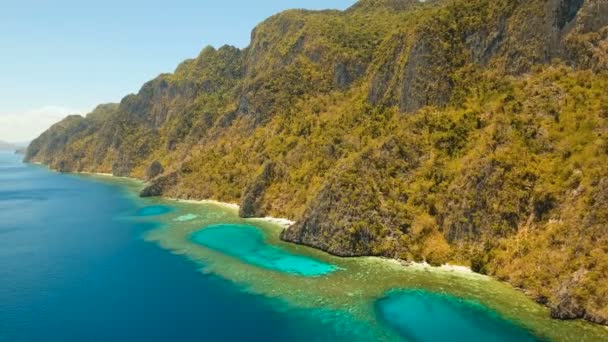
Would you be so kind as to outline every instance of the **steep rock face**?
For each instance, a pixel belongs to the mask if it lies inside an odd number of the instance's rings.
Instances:
[[[179,174],[175,173],[170,173],[161,177],[157,178],[155,182],[151,183],[143,189],[140,193],[140,197],[151,197],[160,196],[164,194],[166,188],[174,186],[178,183],[179,179]]]
[[[448,72],[439,69],[449,66],[448,57],[445,55],[441,56],[441,52],[433,48],[432,42],[436,38],[430,35],[423,35],[413,45],[409,54],[404,73],[402,87],[400,94],[399,108],[404,112],[413,112],[429,104],[440,105],[444,105],[448,102],[453,85],[451,80],[449,79]]]
[[[375,255],[386,255],[395,256],[407,249],[407,246],[399,246],[398,240],[408,229],[411,223],[407,217],[403,217],[404,211],[396,202],[404,200],[405,194],[394,188],[397,179],[406,179],[412,176],[411,170],[415,168],[424,157],[419,149],[409,137],[399,136],[390,136],[376,148],[367,149],[355,158],[354,162],[337,165],[335,174],[328,178],[299,221],[294,225],[283,231],[281,238],[287,240],[319,248],[340,256]],[[386,165],[391,165],[389,170]]]
[[[159,161],[155,161],[150,164],[150,165],[146,170],[146,176],[147,180],[150,180],[161,174],[164,170],[161,163]]]
[[[573,293],[578,284],[585,275],[587,271],[582,269],[573,274],[570,279],[559,285],[559,286],[556,292],[556,296],[557,302],[551,306],[551,316],[555,318],[564,319],[573,319],[585,317],[585,309],[581,301],[575,293]]]
[[[58,123],[53,126],[39,137],[30,143],[27,149],[25,157],[26,160],[34,160],[65,171],[69,170],[71,166],[67,160],[63,160],[59,158],[62,151],[68,146],[70,141],[85,131],[88,127],[87,121],[82,117],[78,115],[70,115]]]
[[[372,220],[376,221],[380,216],[377,210],[378,204],[378,196],[373,185],[366,184],[362,178],[359,182],[349,183],[355,179],[347,179],[347,175],[343,175],[339,178],[330,180],[321,190],[305,214],[303,219],[298,221],[295,225],[283,231],[281,235],[281,239],[307,245],[327,251],[335,255],[344,256],[367,255],[374,255],[372,242],[378,239],[373,226],[369,226],[367,222],[360,224],[358,218],[363,215]]]
[[[200,55],[179,65],[174,73],[161,75],[118,103],[101,106],[85,117],[69,117],[37,138],[27,151],[26,160],[42,162],[60,170],[106,172],[150,180],[140,195],[219,200],[241,204],[242,217],[272,215],[296,219],[297,223],[283,232],[282,239],[313,246],[342,256],[379,255],[439,264],[447,262],[462,263],[516,285],[555,310],[555,317],[582,317],[600,323],[608,319],[608,287],[600,280],[608,278],[606,168],[608,161],[608,92],[608,17],[606,0],[440,0],[421,3],[413,0],[363,0],[345,11],[287,11],[271,17],[255,28],[249,48],[204,48]]]
[[[556,58],[560,58],[574,65],[581,63],[583,51],[606,50],[604,42],[586,40],[586,47],[581,42],[575,48],[572,42],[588,32],[597,32],[607,25],[606,1],[580,0],[553,0],[548,2],[536,1],[523,2],[513,1],[497,1],[492,4],[481,2],[449,2],[435,14],[416,23],[416,30],[394,36],[399,42],[394,49],[376,62],[380,65],[370,87],[369,100],[375,104],[383,103],[393,105],[398,93],[399,107],[403,112],[413,112],[427,105],[445,105],[453,97],[452,89],[476,67],[491,66],[517,75],[529,71],[532,66],[538,63],[547,63]],[[594,65],[605,70],[605,62],[594,61]],[[405,6],[409,11],[413,8]]]
[[[83,133],[86,146],[77,146],[80,151],[86,150],[86,161],[68,147],[57,153],[39,153],[35,143],[26,159],[37,161],[45,156],[57,158],[61,154],[63,159],[62,164],[73,165],[63,170],[97,170],[111,173],[118,176],[130,176],[145,177],[145,168],[153,162],[151,154],[156,151],[167,151],[175,150],[178,144],[195,144],[203,136],[213,120],[222,114],[218,109],[218,103],[236,87],[236,82],[242,75],[242,51],[233,47],[225,46],[217,50],[209,47],[203,50],[197,59],[183,62],[176,70],[175,74],[164,74],[145,84],[138,93],[126,96],[119,105],[102,105],[89,114],[82,124],[90,130]],[[46,145],[46,137],[41,136],[41,144]],[[62,135],[69,136],[74,134],[58,133]]]
[[[275,171],[275,164],[269,161],[264,164],[260,173],[249,186],[248,186],[243,195],[239,212],[239,216],[247,218],[254,217],[261,217],[265,216],[265,212],[262,207],[264,193],[273,180]]]
[[[526,189],[532,189],[538,177],[525,168],[526,159],[513,160],[501,155],[497,155],[489,160],[483,160],[480,165],[470,165],[458,180],[453,182],[442,197],[444,207],[438,217],[439,223],[444,227],[444,231],[449,241],[476,240],[486,237],[497,238],[508,235],[517,230],[519,223],[530,215],[531,207],[531,198],[534,194]]]

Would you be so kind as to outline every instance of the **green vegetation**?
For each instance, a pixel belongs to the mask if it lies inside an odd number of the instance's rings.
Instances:
[[[345,12],[292,10],[271,17],[253,30],[251,46],[242,50],[231,47],[205,48],[197,58],[183,62],[173,74],[162,75],[144,85],[138,94],[125,97],[119,105],[102,105],[85,118],[72,116],[51,128],[30,145],[26,158],[65,171],[96,171],[153,180],[144,194],[198,199],[207,198],[242,203],[242,216],[274,215],[298,220],[281,235],[283,239],[317,247],[338,255],[380,255],[439,264],[448,262],[469,265],[475,270],[506,280],[552,308],[553,317],[584,318],[600,323],[608,323],[608,85],[608,8],[597,1],[444,0],[426,3],[404,0],[363,0]]]

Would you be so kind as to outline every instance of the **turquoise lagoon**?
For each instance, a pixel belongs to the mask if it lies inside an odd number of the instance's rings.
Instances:
[[[429,342],[440,341],[493,341],[500,342],[517,341],[524,342],[538,340],[534,336],[502,318],[492,311],[477,302],[465,300],[450,295],[430,292],[422,290],[402,290],[390,292],[384,297],[376,301],[376,310],[381,319],[407,339],[411,341]]]
[[[336,270],[336,266],[325,263],[309,257],[293,254],[288,252],[283,249],[267,244],[261,231],[253,226],[248,225],[226,224],[209,226],[193,234],[191,240],[206,247],[234,257],[251,264],[268,269],[293,274],[304,276],[321,276],[332,272]]]

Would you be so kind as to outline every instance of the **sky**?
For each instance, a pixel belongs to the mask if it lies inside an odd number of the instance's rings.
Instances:
[[[227,44],[243,47],[248,45],[251,31],[256,24],[279,11],[292,8],[323,9],[329,8],[344,9],[353,4],[356,0],[164,0],[107,0],[103,1],[63,0],[0,0],[0,141],[23,142],[33,139],[52,124],[69,114],[85,114],[101,103],[118,102],[127,94],[137,92],[143,83],[164,72],[172,72],[183,59],[195,57],[204,46],[211,45],[217,47]]]

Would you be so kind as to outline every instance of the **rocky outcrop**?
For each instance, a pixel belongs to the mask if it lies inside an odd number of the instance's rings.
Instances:
[[[30,143],[27,149],[25,157],[25,161],[34,161],[46,164],[54,164],[71,141],[75,139],[88,128],[88,122],[81,115],[71,115],[54,125],[41,135]]]
[[[161,196],[165,194],[166,190],[178,183],[179,179],[179,175],[175,172],[174,172],[167,175],[163,176],[157,178],[146,186],[140,193],[140,197],[152,197]]]
[[[258,175],[245,191],[243,195],[239,211],[239,216],[247,218],[254,217],[262,217],[266,214],[263,207],[263,199],[264,193],[273,180],[275,173],[275,164],[270,161],[266,161],[262,167],[262,171]]]
[[[161,163],[158,161],[153,161],[146,170],[146,177],[149,181],[150,180],[156,177],[161,174],[164,170]]]
[[[405,179],[411,177],[411,170],[419,165],[421,154],[408,136],[388,136],[380,146],[363,151],[352,163],[337,166],[333,174],[329,176],[300,219],[292,226],[282,232],[281,239],[307,245],[327,251],[335,255],[344,256],[379,255],[390,257],[397,256],[405,250],[398,245],[398,239],[408,230],[411,223],[404,219],[404,209],[392,205],[397,201],[404,201],[405,195],[387,186],[396,178]],[[390,164],[390,171],[385,168]]]
[[[463,75],[469,73],[472,67],[484,67],[488,65],[511,74],[521,74],[529,71],[537,63],[549,63],[554,59],[561,59],[574,66],[583,66],[606,70],[606,53],[608,44],[604,38],[598,38],[597,33],[608,24],[608,3],[603,0],[553,0],[546,2],[534,1],[522,3],[499,1],[500,11],[485,10],[482,21],[467,21],[471,15],[480,15],[478,3],[467,4],[456,2],[445,14],[432,16],[421,21],[411,35],[397,34],[390,39],[401,41],[384,45],[386,49],[376,63],[379,67],[373,72],[368,98],[374,104],[394,105],[397,101],[401,112],[413,112],[427,105],[444,106],[453,98],[453,90]],[[406,1],[401,1],[405,8]]]
[[[335,67],[335,71],[334,82],[336,86],[340,89],[344,89],[353,84],[357,80],[364,75],[365,71],[365,65],[355,62],[347,63],[349,62],[338,62]]]
[[[443,106],[449,101],[453,83],[450,79],[449,72],[450,61],[448,60],[449,56],[445,55],[441,49],[434,48],[432,42],[437,38],[430,35],[425,34],[416,41],[411,48],[405,68],[399,102],[401,111],[406,112],[413,112],[425,106],[430,105]]]
[[[580,269],[573,274],[557,288],[555,295],[555,299],[551,306],[551,316],[555,318],[564,319],[572,319],[583,318],[586,312],[583,304],[575,293],[578,284],[586,274],[588,270]]]
[[[360,221],[361,216],[374,220],[377,224],[381,214],[377,211],[377,205],[375,201],[378,197],[373,188],[362,187],[355,190],[339,179],[327,183],[313,201],[312,205],[307,210],[303,218],[281,233],[281,239],[317,248],[339,256],[350,256],[375,255],[373,242],[378,239],[374,225],[368,225],[367,220]],[[349,191],[357,191],[356,195]],[[345,206],[346,201],[349,205]]]

